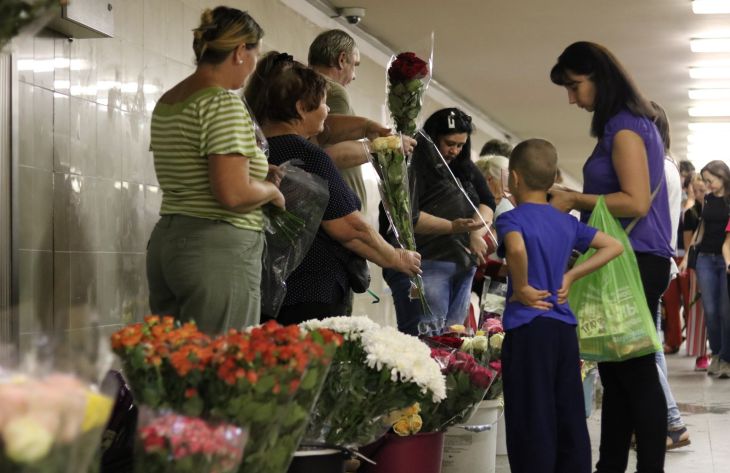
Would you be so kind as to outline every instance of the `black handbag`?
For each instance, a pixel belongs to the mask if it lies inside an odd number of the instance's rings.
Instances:
[[[693,246],[690,246],[686,254],[687,262],[687,268],[692,269],[696,269],[697,257],[698,253],[697,246],[695,245],[691,245]]]
[[[351,252],[345,265],[348,277],[349,284],[352,291],[359,294],[366,292],[370,284],[371,278],[367,262],[365,259],[356,254]]]

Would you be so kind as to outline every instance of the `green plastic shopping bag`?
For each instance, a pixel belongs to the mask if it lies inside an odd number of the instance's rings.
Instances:
[[[599,361],[621,361],[656,352],[662,348],[646,300],[635,254],[626,233],[616,218],[612,216],[606,206],[604,197],[600,196],[588,222],[589,225],[619,240],[625,248],[623,253],[598,270],[577,281],[572,285],[569,297],[569,303],[578,320],[578,334],[581,357],[586,360]],[[575,262],[579,264],[596,251],[590,249]]]

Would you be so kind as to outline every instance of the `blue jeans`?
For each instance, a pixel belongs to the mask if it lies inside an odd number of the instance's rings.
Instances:
[[[665,356],[663,350],[658,350],[655,355],[659,378],[666,400],[667,406],[667,426],[669,430],[678,430],[685,426],[676,402],[671,391],[668,380],[668,374]],[[661,332],[659,322],[661,317],[660,313],[657,313],[657,322],[658,332]]]
[[[706,320],[709,343],[713,355],[719,355],[725,362],[730,362],[730,299],[728,293],[726,267],[722,255],[709,253],[698,253],[696,268],[697,279]]]
[[[463,268],[452,262],[431,260],[423,260],[421,265],[427,302],[431,310],[431,314],[425,313],[418,300],[409,299],[410,281],[407,275],[390,269],[383,269],[383,275],[392,292],[396,313],[398,328],[401,332],[413,335],[419,335],[419,324],[430,324],[433,328],[463,323],[469,306],[470,290],[476,267]]]

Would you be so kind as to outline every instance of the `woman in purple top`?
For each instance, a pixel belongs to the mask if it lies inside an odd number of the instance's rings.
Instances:
[[[627,227],[633,220],[637,222],[628,235],[636,255],[651,315],[657,312],[659,299],[668,285],[671,255],[671,227],[666,185],[664,179],[664,154],[662,141],[653,121],[655,113],[649,101],[642,96],[621,64],[605,47],[589,42],[578,42],[567,47],[550,73],[552,82],[567,89],[570,103],[593,113],[591,132],[598,142],[583,168],[584,193],[553,190],[551,204],[564,211],[575,209],[581,211],[583,220],[587,220],[600,194],[604,195],[608,209]],[[642,473],[663,473],[667,432],[667,406],[658,376],[654,353],[625,361],[599,363],[599,371],[604,389],[599,460],[596,466],[597,473],[622,472],[626,470],[632,431],[637,437],[637,472]]]

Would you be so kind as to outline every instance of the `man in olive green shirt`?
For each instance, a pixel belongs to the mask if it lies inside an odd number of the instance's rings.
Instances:
[[[349,101],[349,96],[345,87],[356,78],[356,68],[360,63],[360,54],[353,38],[347,33],[341,30],[335,29],[326,31],[317,36],[310,46],[308,57],[309,66],[327,79],[327,103],[331,114],[356,115]],[[361,144],[356,142],[343,142],[325,148],[339,169],[345,181],[358,196],[362,205],[362,212],[367,214],[367,197],[361,168],[363,163],[367,162],[367,156]]]

